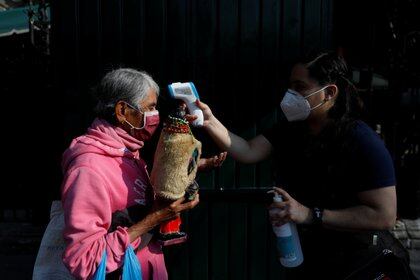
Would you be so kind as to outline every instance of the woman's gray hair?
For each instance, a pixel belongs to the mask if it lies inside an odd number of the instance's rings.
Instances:
[[[137,108],[139,103],[145,99],[150,89],[155,90],[157,95],[159,95],[159,87],[150,75],[143,71],[138,71],[134,69],[126,68],[121,68],[109,72],[103,77],[95,91],[97,102],[95,109],[96,115],[114,123],[115,119],[115,107],[118,101],[123,101]]]

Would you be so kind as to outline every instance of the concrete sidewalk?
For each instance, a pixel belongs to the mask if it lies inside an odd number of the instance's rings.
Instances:
[[[406,247],[409,252],[410,256],[410,265],[416,277],[420,280],[420,218],[414,220],[410,220],[406,219],[398,220],[393,230],[391,231],[397,239],[399,239],[404,246]]]

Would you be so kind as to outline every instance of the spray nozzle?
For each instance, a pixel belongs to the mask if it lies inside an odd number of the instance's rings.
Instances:
[[[275,191],[274,190],[270,190],[269,192],[268,190],[268,193],[272,193],[273,195],[273,202],[282,202],[283,200],[282,196]]]

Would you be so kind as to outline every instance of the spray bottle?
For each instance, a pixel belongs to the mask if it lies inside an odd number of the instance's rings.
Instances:
[[[299,238],[296,226],[296,224],[292,222],[287,223],[280,226],[275,226],[273,223],[273,230],[277,238],[277,249],[279,254],[279,258],[282,265],[286,267],[296,267],[300,265],[303,261],[303,256],[302,252]],[[273,202],[283,202],[282,196],[275,192],[274,193]],[[275,208],[270,210],[271,215],[282,210],[280,209]]]

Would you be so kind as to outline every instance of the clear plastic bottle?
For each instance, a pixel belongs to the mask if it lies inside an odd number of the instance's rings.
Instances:
[[[302,252],[299,238],[296,226],[292,221],[281,226],[275,226],[273,223],[273,230],[277,238],[277,251],[278,249],[281,264],[286,267],[296,267],[300,265],[303,261],[303,256]],[[283,201],[282,197],[278,194],[274,192],[273,202],[281,202]],[[271,209],[269,213],[275,213],[281,211],[280,209]]]

